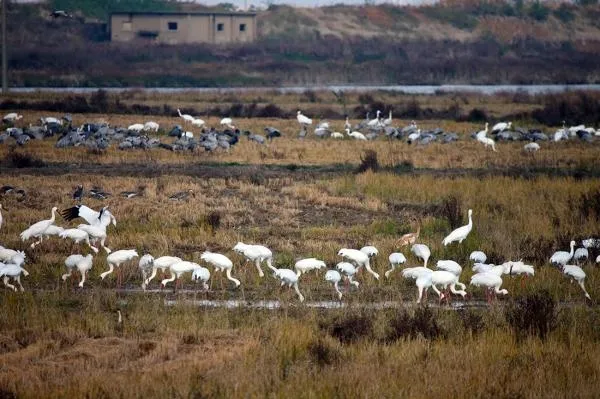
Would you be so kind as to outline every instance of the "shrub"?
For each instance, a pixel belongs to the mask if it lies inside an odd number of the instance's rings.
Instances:
[[[580,215],[583,219],[588,219],[592,218],[597,221],[600,219],[600,190],[592,190],[586,193],[583,193],[580,198],[578,207]]]
[[[311,359],[321,368],[329,365],[333,364],[338,361],[339,357],[339,351],[323,339],[317,339],[309,344],[308,349],[309,354]]]
[[[441,212],[443,216],[447,219],[452,229],[459,227],[464,223],[462,223],[463,213],[461,207],[460,201],[454,196],[451,196],[444,198],[441,207]]]
[[[373,322],[371,318],[365,315],[352,313],[353,314],[343,315],[334,320],[328,328],[329,334],[333,337],[337,339],[342,343],[346,344],[355,342],[363,338],[372,337],[373,333]]]
[[[528,16],[538,21],[544,21],[547,19],[550,12],[550,9],[539,1],[535,1],[529,5]]]
[[[485,326],[482,315],[475,311],[471,310],[467,310],[461,309],[458,313],[460,317],[463,326],[465,330],[470,331],[472,335],[476,335],[480,333],[484,330]]]
[[[543,290],[538,292],[521,297],[509,304],[505,311],[505,317],[509,325],[517,337],[519,339],[527,335],[535,335],[544,340],[550,332],[556,327],[556,303],[548,291]]]
[[[221,216],[219,212],[213,211],[205,215],[204,219],[204,223],[208,226],[210,227],[212,233],[213,233],[220,227],[221,223]]]
[[[374,172],[377,172],[379,169],[379,165],[377,157],[377,153],[373,150],[367,150],[364,152],[364,156],[365,157],[361,156],[361,162],[356,171],[358,173],[362,173],[370,169]]]
[[[562,3],[558,8],[553,11],[553,15],[558,19],[564,23],[568,23],[572,21],[573,20],[575,16],[570,6],[565,3]]]
[[[433,340],[440,338],[445,338],[446,333],[438,324],[434,314],[429,307],[417,307],[414,314],[411,317],[406,310],[399,311],[396,316],[391,318],[388,333],[386,339],[391,342],[404,338],[409,338],[413,339],[421,336],[426,339]]]
[[[13,150],[7,156],[7,162],[10,167],[17,168],[25,168],[36,167],[38,168],[46,166],[45,162],[29,154],[20,153]]]

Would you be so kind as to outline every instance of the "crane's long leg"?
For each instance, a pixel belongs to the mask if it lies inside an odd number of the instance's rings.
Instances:
[[[339,289],[337,280],[335,283],[334,281],[334,288],[337,293],[340,300],[342,299],[342,293]]]
[[[241,282],[237,279],[232,277],[231,274],[231,269],[226,269],[226,273],[227,279],[228,279],[234,283],[236,287],[240,286]]]
[[[369,261],[368,260],[365,264],[365,267],[367,271],[371,274],[372,274],[378,281],[380,277],[378,273],[377,273],[371,269]]]
[[[24,287],[23,286],[21,283],[20,279],[20,275],[17,275],[15,278],[15,279],[19,286],[21,291],[23,292],[24,291]]]
[[[111,263],[109,263],[109,270],[100,274],[100,278],[103,280],[107,275],[112,273],[114,270],[114,265]]]
[[[86,279],[86,271],[84,270],[80,270],[81,276],[81,280],[79,284],[79,287],[83,288],[84,287],[84,283]]]
[[[69,273],[66,273],[61,276],[61,279],[64,281],[66,281],[68,277],[69,278],[72,275],[73,271],[73,269],[69,269]]]
[[[304,301],[304,297],[299,290],[297,281],[296,283],[293,284],[294,289],[296,292],[299,298],[300,302],[302,302]]]
[[[391,267],[391,269],[389,269],[389,270],[385,272],[385,277],[388,278],[389,278],[389,276],[395,269],[395,265],[392,263],[390,263]]]
[[[584,285],[584,281],[583,280],[579,280],[578,283],[583,291],[585,295],[586,298],[591,299],[591,298]]]
[[[16,287],[8,282],[9,281],[9,277],[8,276],[4,276],[3,281],[5,286],[6,286],[14,291],[16,291]]]
[[[258,271],[260,277],[263,277],[264,275],[264,274],[261,268],[260,264],[260,260],[258,257],[255,261],[255,265]],[[272,268],[272,266],[268,266],[271,268]]]
[[[146,287],[155,276],[156,276],[158,267],[154,266],[152,268],[152,272],[150,276],[145,280],[144,284]]]

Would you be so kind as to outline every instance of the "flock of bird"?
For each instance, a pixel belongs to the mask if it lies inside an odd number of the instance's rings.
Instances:
[[[156,122],[135,123],[126,127],[112,127],[107,123],[85,123],[78,127],[72,127],[72,116],[68,114],[61,118],[51,117],[40,118],[40,125],[20,128],[13,126],[24,117],[16,112],[4,115],[3,122],[10,126],[0,134],[0,144],[12,137],[18,145],[25,145],[28,141],[59,135],[56,147],[84,146],[93,150],[105,150],[114,142],[120,150],[160,148],[176,151],[203,149],[210,152],[220,149],[228,150],[246,136],[248,140],[261,144],[282,136],[281,131],[271,126],[264,128],[264,135],[238,129],[231,118],[227,117],[221,119],[217,127],[208,127],[205,121],[198,117],[183,113],[177,108],[177,116],[182,120],[183,125],[176,125],[167,131],[167,135],[174,138],[174,142],[168,143],[155,136],[149,135],[159,133],[160,125]],[[337,132],[329,121],[320,121],[313,130],[314,137],[323,138],[342,139],[346,138],[361,141],[373,140],[383,137],[424,145],[434,142],[449,143],[459,141],[459,135],[439,128],[423,130],[413,121],[406,127],[395,127],[391,110],[385,119],[379,110],[372,120],[368,112],[364,120],[352,126],[347,116],[342,129]],[[498,122],[490,130],[487,122],[484,129],[470,135],[476,140],[496,152],[496,141],[531,141],[522,148],[527,152],[536,152],[541,148],[539,142],[554,141],[566,141],[577,138],[585,142],[592,142],[596,136],[600,136],[600,130],[582,125],[567,127],[565,124],[550,137],[539,129],[525,129],[513,126],[511,122]],[[313,120],[297,110],[297,120],[300,126],[299,137],[304,138],[309,135],[309,129],[313,124]],[[195,134],[191,129],[201,129]]]
[[[116,227],[116,219],[106,206],[96,211],[84,205],[77,205],[58,212],[57,206],[51,209],[51,218],[32,224],[19,235],[22,241],[36,240],[30,245],[32,249],[52,236],[70,240],[75,244],[84,244],[97,255],[102,249],[106,254],[106,263],[108,270],[100,274],[102,281],[117,269],[117,287],[121,287],[123,266],[139,257],[138,266],[142,276],[142,287],[145,291],[160,269],[166,276],[167,270],[170,275],[161,281],[160,286],[165,288],[168,283],[175,281],[175,290],[179,285],[183,274],[191,273],[192,280],[201,283],[206,291],[211,274],[208,268],[192,261],[173,256],[154,257],[150,254],[139,255],[135,249],[122,249],[113,251],[106,246],[107,230],[111,224]],[[428,246],[418,242],[420,229],[416,232],[403,235],[397,243],[401,246],[411,245],[412,254],[423,262],[423,266],[403,268],[400,272],[405,279],[414,280],[417,288],[417,303],[421,303],[430,288],[437,294],[440,302],[449,302],[452,295],[467,296],[466,287],[460,280],[463,268],[454,260],[437,260],[436,270],[428,268],[431,252]],[[314,258],[301,259],[295,262],[293,269],[275,267],[273,252],[266,246],[239,242],[231,249],[247,261],[254,264],[260,277],[264,276],[263,263],[281,284],[294,289],[300,301],[305,301],[299,287],[300,279],[304,274],[328,268],[324,261]],[[493,300],[498,294],[506,295],[509,291],[501,288],[504,275],[517,275],[534,276],[535,268],[520,261],[508,261],[500,265],[486,264],[487,257],[482,251],[475,251],[470,254],[473,274],[470,281],[471,286],[484,288],[488,302]],[[343,294],[339,286],[344,280],[349,290],[351,285],[358,288],[357,275],[363,268],[378,281],[381,276],[372,268],[371,260],[380,254],[376,247],[369,245],[360,249],[342,248],[337,253],[343,260],[325,272],[325,280],[332,285],[337,296],[341,301]],[[558,268],[565,276],[579,284],[586,298],[591,299],[584,285],[586,274],[580,266],[569,264],[573,260],[578,261],[589,258],[588,248],[600,248],[600,239],[587,239],[582,242],[583,246],[575,251],[575,241],[570,242],[570,252],[560,251],[553,254],[549,262]],[[11,278],[23,292],[21,277],[29,274],[24,267],[27,257],[24,251],[0,247],[0,276],[6,286],[16,291],[17,287],[10,283]],[[76,269],[82,276],[78,286],[84,288],[86,276],[93,264],[93,254],[72,254],[64,260],[67,271],[61,278],[66,281]],[[241,281],[232,276],[234,262],[223,254],[206,251],[200,257],[202,262],[213,267],[216,272],[225,272],[226,278],[239,288]],[[442,242],[443,246],[462,243],[473,229],[472,210],[468,210],[468,224],[453,230]],[[394,252],[387,257],[391,268],[385,272],[385,278],[389,279],[392,273],[408,261],[402,252]],[[57,212],[67,221],[81,219],[87,221],[74,228],[63,228],[56,225]],[[2,208],[0,204],[0,230],[2,227]],[[595,261],[600,263],[600,255]]]

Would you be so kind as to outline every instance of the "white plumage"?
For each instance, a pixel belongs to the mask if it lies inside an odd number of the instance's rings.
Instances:
[[[539,151],[541,147],[540,146],[538,143],[528,143],[523,147],[524,151],[529,152],[535,152]]]
[[[108,210],[108,206],[103,207],[100,211],[96,211],[84,205],[79,205],[62,210],[60,213],[65,220],[70,221],[80,217],[84,219],[89,225],[93,226],[108,227],[111,223],[116,227],[116,220],[113,214]]]
[[[432,275],[433,271],[425,267],[414,267],[412,268],[406,268],[402,270],[402,274],[403,278],[414,279],[418,290],[418,294],[417,303],[421,303],[423,296],[427,292],[428,288],[432,286]]]
[[[156,275],[159,268],[163,273],[168,269],[170,269],[170,265],[183,261],[179,257],[167,256],[163,256],[153,260],[152,265],[152,272],[150,276],[143,282],[142,288],[146,289],[147,286],[150,282]]]
[[[338,251],[338,256],[342,256],[342,257],[347,259],[352,262],[359,268],[364,266],[368,272],[374,276],[378,281],[379,277],[379,274],[372,270],[370,266],[369,256],[360,250],[343,248]]]
[[[107,237],[106,226],[91,225],[81,224],[77,226],[77,229],[86,232],[88,235],[89,239],[95,242],[99,241],[101,246],[106,252],[108,254],[112,253],[111,249],[105,246],[105,242]],[[99,249],[95,247],[90,245],[90,248],[96,253],[98,253]]]
[[[205,268],[201,266],[199,267],[194,269],[192,273],[192,281],[198,282],[202,282],[204,290],[208,290],[209,289],[208,280],[209,280],[211,276],[210,271],[206,268]]]
[[[449,293],[443,293],[438,290],[437,286],[439,286],[445,291],[449,289],[451,293],[465,297],[466,293],[464,284],[458,282],[458,276],[451,272],[443,270],[437,270],[430,273],[431,281],[431,286],[434,291],[439,295],[440,301],[445,298],[449,300],[450,296]],[[464,289],[456,290],[455,285],[462,285]]]
[[[181,275],[188,272],[193,272],[198,269],[203,269],[207,271],[209,276],[206,280],[201,278],[206,276],[204,272],[199,273],[197,277],[197,281],[204,281],[203,285],[206,290],[208,289],[208,285],[206,282],[210,278],[210,274],[207,269],[203,267],[196,263],[187,261],[180,261],[170,265],[169,268],[171,275],[170,277],[162,280],[161,282],[161,286],[166,287],[167,283],[171,282],[177,279],[175,286],[175,290],[177,288]]]
[[[282,286],[286,285],[291,288],[293,287],[301,303],[304,301],[304,297],[299,290],[298,285],[298,275],[293,271],[289,269],[277,269],[271,266],[270,268],[273,270],[274,276],[280,280]]]
[[[363,141],[367,141],[367,139],[365,135],[357,131],[350,132],[350,129],[346,129],[346,134],[350,137],[354,138],[354,139]]]
[[[135,123],[137,124],[133,124],[129,126],[128,126],[127,130],[130,131],[139,132],[143,130],[145,126],[146,125],[139,123]]]
[[[231,274],[233,266],[232,262],[229,258],[224,255],[217,253],[213,253],[206,250],[201,256],[202,260],[214,266],[216,271],[221,271],[225,270],[226,276],[228,280],[233,281],[236,287],[237,287],[241,284],[239,280],[232,277]]]
[[[145,131],[149,131],[156,132],[159,130],[159,124],[153,121],[149,121],[145,123],[144,126],[143,130]]]
[[[570,252],[562,251],[558,251],[553,254],[550,259],[550,262],[555,265],[565,265],[573,258],[574,252],[574,247],[576,243],[575,241],[571,241],[570,244]]]
[[[312,123],[312,119],[309,118],[302,114],[302,113],[299,109],[297,112],[297,120],[299,124],[304,126],[311,125]]]
[[[66,258],[65,263],[66,268],[67,266],[68,273],[62,275],[62,280],[65,281],[68,277],[72,275],[73,270],[76,269],[80,272],[81,276],[81,280],[78,285],[79,287],[83,288],[86,277],[86,272],[91,270],[93,262],[93,255],[89,254],[85,256],[78,254],[74,254]]]
[[[430,250],[427,245],[423,244],[414,244],[411,248],[411,252],[417,257],[424,261],[424,267],[427,267],[427,263],[429,258],[430,258],[431,254]]]
[[[3,118],[3,121],[8,122],[13,122],[15,121],[23,118],[23,116],[13,112],[14,113],[10,113],[6,114]]]
[[[453,274],[457,277],[456,284],[462,287],[462,290],[466,290],[466,286],[458,281],[462,273],[462,267],[456,262],[452,260],[439,260],[436,265],[436,268],[445,271],[449,272]]]
[[[588,238],[590,239],[586,239],[582,240],[582,244],[584,248],[600,248],[600,239]]]
[[[24,252],[11,249],[0,246],[0,262],[17,264],[21,264],[16,261],[17,256],[18,257],[22,257],[24,260],[26,256]]]
[[[380,116],[381,112],[382,111],[378,110],[376,112],[376,118],[369,121],[367,125],[370,127],[375,127],[380,125]]]
[[[330,136],[331,138],[338,139],[343,139],[344,137],[344,135],[342,133],[338,132],[332,132]]]
[[[501,132],[503,131],[511,128],[512,122],[502,122],[495,124],[492,129],[492,132]]]
[[[581,261],[581,260],[585,261],[588,259],[589,255],[588,249],[586,248],[577,248],[574,253],[573,259],[576,261]]]
[[[486,290],[486,297],[488,301],[491,301],[493,295],[499,294],[506,295],[509,293],[506,289],[500,289],[503,282],[501,277],[497,274],[490,272],[485,273],[480,273],[476,274],[471,277],[470,285],[472,285],[480,287],[484,287]]]
[[[182,114],[180,110],[181,109],[177,109],[177,111],[180,117],[186,122],[192,122],[195,118],[192,116],[188,114]]]
[[[586,298],[591,299],[591,298],[585,287],[584,283],[586,276],[585,272],[578,266],[572,265],[566,265],[562,267],[562,272],[567,276],[576,281],[584,292]]]
[[[233,121],[232,118],[228,117],[221,119],[220,124],[226,126],[231,126],[233,125]]]
[[[524,262],[520,261],[510,261],[506,262],[502,265],[504,268],[504,274],[515,275],[519,275],[524,274],[530,276],[535,276],[535,271],[533,266],[524,264]]]
[[[476,263],[485,263],[485,262],[487,259],[487,257],[485,253],[481,251],[473,251],[470,255],[469,259]]]
[[[62,231],[59,235],[60,238],[65,239],[71,239],[76,245],[83,241],[91,248],[97,253],[97,249],[91,246],[89,239],[89,236],[87,232],[80,229],[75,228],[71,229],[66,229]]]
[[[328,270],[325,275],[325,280],[333,284],[334,289],[337,294],[339,299],[341,300],[342,298],[342,293],[339,289],[338,285],[341,280],[341,274],[336,270]]]
[[[261,262],[266,261],[268,267],[272,267],[272,261],[273,255],[271,250],[266,247],[261,245],[257,245],[245,244],[239,241],[233,248],[234,251],[241,254],[245,256],[247,261],[254,261],[260,277],[265,276],[261,268]]]
[[[40,221],[32,225],[21,233],[20,237],[22,241],[25,241],[32,237],[39,237],[39,241],[33,245],[36,245],[42,241],[42,235],[47,228],[54,223],[55,219],[55,214],[58,208],[53,206],[50,219]]]
[[[360,249],[360,251],[366,254],[370,257],[373,257],[378,255],[378,251],[376,247],[372,246],[365,246]]]
[[[389,279],[389,275],[393,272],[395,268],[406,262],[406,257],[401,253],[395,252],[391,254],[390,254],[388,258],[391,268],[391,269],[385,272],[385,277]]]
[[[352,264],[348,262],[340,262],[336,265],[336,269],[338,269],[342,274],[346,276],[348,283],[353,285],[357,287],[358,289],[359,285],[359,282],[353,280],[354,276],[356,275],[357,271],[356,267]]]
[[[28,276],[29,274],[25,269],[18,265],[14,264],[8,264],[0,263],[0,277],[2,277],[4,285],[16,291],[18,289],[13,285],[9,283],[9,279],[13,278],[13,281],[17,282],[19,286],[21,291],[24,291],[24,288],[21,283],[20,279],[21,275]]]
[[[324,261],[314,258],[306,258],[300,260],[295,263],[294,268],[298,276],[313,270],[319,270],[327,267]]]
[[[460,227],[451,232],[442,242],[444,246],[446,246],[451,243],[455,241],[462,243],[466,238],[472,229],[472,209],[468,209],[468,220],[469,220],[468,224]]]
[[[136,250],[130,249],[125,250],[118,250],[108,255],[106,259],[109,267],[109,270],[100,274],[100,278],[103,280],[107,275],[112,273],[115,267],[119,267],[119,272],[117,280],[117,286],[120,287],[122,281],[122,275],[121,264],[125,263],[139,256]]]

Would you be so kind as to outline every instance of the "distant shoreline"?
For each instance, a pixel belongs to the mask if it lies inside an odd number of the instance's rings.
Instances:
[[[82,94],[95,92],[101,90],[113,92],[140,91],[166,93],[189,92],[213,92],[217,93],[238,92],[265,92],[274,91],[282,93],[301,93],[307,91],[343,91],[358,92],[387,91],[410,94],[432,95],[438,93],[451,93],[470,92],[491,95],[504,92],[524,92],[530,94],[559,93],[570,91],[600,91],[600,84],[551,84],[529,85],[507,85],[500,85],[329,85],[309,86],[253,87],[20,87],[10,88],[10,92],[21,93],[46,92],[67,93],[77,93]]]

